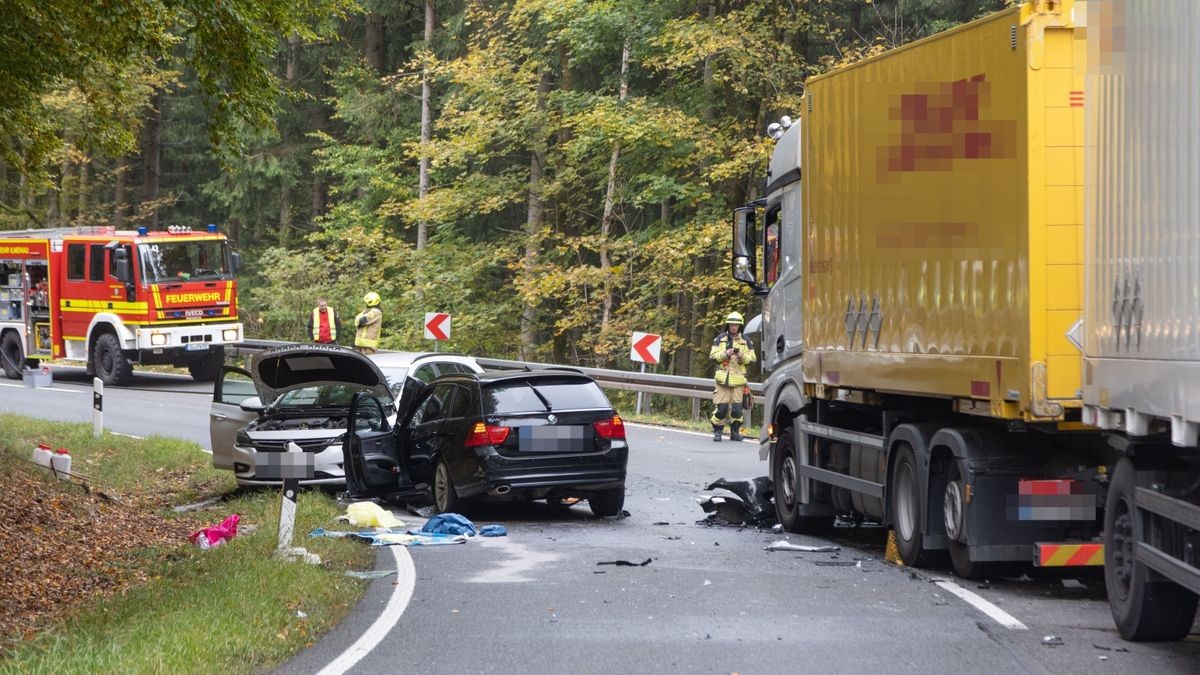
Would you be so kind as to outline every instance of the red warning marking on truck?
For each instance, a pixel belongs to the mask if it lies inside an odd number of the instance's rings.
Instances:
[[[1035,548],[1035,564],[1040,567],[1081,566],[1100,566],[1104,564],[1104,544],[1093,543],[1083,544],[1056,544],[1036,543]]]
[[[1084,91],[1069,91],[1069,103],[1070,107],[1083,107],[1085,102]]]

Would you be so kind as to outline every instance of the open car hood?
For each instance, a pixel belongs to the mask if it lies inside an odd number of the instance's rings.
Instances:
[[[392,400],[386,378],[377,366],[366,356],[345,347],[318,345],[302,345],[276,348],[258,354],[251,358],[250,372],[261,399],[265,404],[269,404],[288,391],[319,385],[355,385],[370,391],[383,402]]]

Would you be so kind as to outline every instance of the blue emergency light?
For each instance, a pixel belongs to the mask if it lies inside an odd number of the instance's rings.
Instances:
[[[207,225],[207,231],[211,233],[216,233],[217,231],[217,225],[211,223]]]
[[[138,235],[142,236],[146,236],[148,233],[148,228],[145,226],[138,226],[137,231]]]

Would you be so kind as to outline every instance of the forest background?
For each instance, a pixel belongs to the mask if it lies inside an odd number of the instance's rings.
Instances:
[[[731,210],[758,196],[772,144],[766,125],[799,111],[805,78],[1005,7],[1002,0],[3,0],[0,14],[0,230],[36,227],[218,225],[241,250],[240,313],[251,337],[300,340],[315,299],[325,296],[347,321],[370,289],[384,297],[384,348],[430,350],[421,326],[428,310],[453,314],[453,339],[441,348],[483,356],[605,367],[627,367],[631,331],[663,334],[661,373],[706,375],[708,343],[730,310],[757,315],[757,302],[728,275]]]

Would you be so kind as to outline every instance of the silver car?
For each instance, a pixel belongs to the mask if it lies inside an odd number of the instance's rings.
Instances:
[[[268,350],[252,357],[249,371],[227,365],[215,386],[210,413],[210,434],[214,467],[234,471],[238,484],[248,486],[278,485],[279,479],[261,477],[256,470],[258,453],[285,451],[289,442],[295,442],[305,452],[314,453],[315,478],[301,482],[311,485],[344,486],[342,441],[350,401],[356,391],[369,391],[382,401],[389,402],[389,425],[422,384],[445,372],[483,372],[472,357],[449,354],[403,352],[383,352],[367,357],[344,347],[320,345],[299,345]]]

